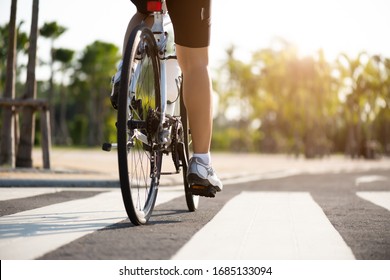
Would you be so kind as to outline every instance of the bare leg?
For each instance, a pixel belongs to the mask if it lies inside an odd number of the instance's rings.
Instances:
[[[209,152],[210,148],[213,121],[212,114],[212,86],[208,66],[208,47],[200,48],[192,48],[176,45],[176,51],[179,64],[183,73],[183,89],[184,101],[188,114],[192,137],[194,153],[204,154]]]

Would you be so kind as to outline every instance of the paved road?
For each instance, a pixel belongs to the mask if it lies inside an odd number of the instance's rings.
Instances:
[[[201,199],[199,211],[192,213],[187,212],[182,187],[169,184],[161,187],[156,208],[148,226],[134,227],[126,218],[118,188],[101,186],[94,187],[76,186],[0,188],[0,259],[7,259],[207,259],[385,259],[390,260],[390,173],[388,168],[375,168],[354,170],[323,170],[319,172],[291,172],[294,166],[281,172],[276,170],[270,173],[225,179],[225,190],[214,199]]]

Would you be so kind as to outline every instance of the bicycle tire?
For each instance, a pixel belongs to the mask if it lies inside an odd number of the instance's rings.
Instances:
[[[189,126],[187,111],[184,103],[183,96],[183,83],[180,88],[180,115],[182,123],[183,131],[183,135],[184,149],[182,157],[183,167],[183,179],[185,194],[186,203],[189,211],[193,212],[197,210],[199,205],[199,196],[196,196],[191,193],[190,186],[187,179],[187,175],[188,163],[190,156],[192,152],[192,141],[191,134]]]
[[[118,102],[117,125],[118,157],[119,176],[122,196],[127,215],[134,225],[141,225],[147,223],[152,213],[156,200],[161,170],[162,154],[155,146],[158,132],[153,123],[159,123],[161,106],[159,58],[157,52],[157,47],[154,35],[148,27],[140,25],[133,30],[130,36],[124,52]]]

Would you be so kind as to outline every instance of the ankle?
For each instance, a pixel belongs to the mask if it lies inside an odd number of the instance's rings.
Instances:
[[[199,158],[203,163],[207,165],[211,165],[211,157],[210,152],[206,153],[195,153],[194,152],[193,157]]]

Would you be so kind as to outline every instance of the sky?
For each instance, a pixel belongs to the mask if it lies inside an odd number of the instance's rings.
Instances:
[[[329,59],[333,59],[341,52],[345,52],[351,55],[355,55],[361,51],[366,51],[371,54],[379,54],[390,57],[390,15],[390,0],[213,0],[212,38],[210,50],[211,68],[218,68],[225,57],[225,50],[232,45],[236,46],[238,59],[248,60],[253,52],[262,48],[270,47],[277,37],[281,37],[296,45],[301,55],[310,55],[322,48]],[[97,39],[116,44],[121,49],[123,36],[128,22],[134,12],[135,8],[129,0],[40,0],[39,25],[51,21],[55,21],[69,29],[55,42],[55,47],[68,48],[80,51]],[[29,33],[31,21],[32,0],[18,0],[17,21],[24,20],[23,30]],[[0,0],[0,25],[9,21],[11,0]],[[41,37],[38,42],[39,50],[39,57],[48,57],[49,42]]]

